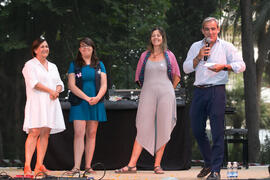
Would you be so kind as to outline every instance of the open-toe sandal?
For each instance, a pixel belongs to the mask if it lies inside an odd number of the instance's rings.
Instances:
[[[126,166],[120,169],[115,170],[115,173],[124,174],[138,173],[137,172],[136,166],[132,167],[128,166]]]
[[[40,176],[46,176],[47,175],[46,172],[41,171],[40,168],[39,169],[35,169],[34,171],[34,175],[35,177]]]
[[[43,164],[39,169],[41,170],[39,171],[45,172],[49,172],[49,171]]]
[[[27,176],[32,175],[32,171],[30,167],[31,166],[25,166],[24,169],[24,176]]]
[[[89,174],[93,174],[96,173],[91,167],[89,168],[85,168],[85,169],[84,173],[87,174],[85,173]]]
[[[163,169],[159,166],[155,166],[154,169],[154,173],[157,174],[164,174],[164,173]]]
[[[80,169],[76,168],[73,168],[73,169],[64,173],[64,175],[70,176],[74,177],[72,176],[80,175]]]
[[[48,175],[46,174],[50,171],[47,169],[45,169],[47,168],[43,165],[42,164],[39,168],[35,168],[34,171],[34,176],[41,176]]]

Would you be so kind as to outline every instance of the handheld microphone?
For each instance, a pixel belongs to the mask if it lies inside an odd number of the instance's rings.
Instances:
[[[205,39],[206,47],[209,47],[211,42],[211,38],[209,37],[208,37]],[[204,61],[207,61],[208,57],[209,56],[204,56]]]

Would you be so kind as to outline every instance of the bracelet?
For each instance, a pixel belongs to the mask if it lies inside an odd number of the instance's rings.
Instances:
[[[196,56],[194,59],[199,63],[200,61],[200,59]]]

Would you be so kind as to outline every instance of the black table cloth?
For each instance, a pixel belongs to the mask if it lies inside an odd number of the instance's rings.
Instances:
[[[96,140],[96,147],[93,159],[92,164],[99,162],[103,163],[107,169],[114,169],[122,167],[128,164],[131,154],[135,137],[136,137],[136,131],[135,122],[138,103],[135,101],[123,100],[115,102],[105,100],[105,104],[108,122],[100,123],[99,124]],[[171,139],[168,143],[165,150],[161,165],[164,170],[180,170],[189,169],[191,166],[191,139],[190,128],[187,109],[183,100],[177,100],[177,123],[171,135]],[[73,124],[68,121],[69,110],[70,106],[69,102],[65,101],[61,101],[61,104],[64,116],[66,126],[66,130],[64,132],[50,136],[47,152],[44,161],[44,163],[48,169],[55,170],[70,170],[73,166]],[[148,170],[153,169],[154,159],[147,151],[143,150],[137,164],[137,169],[146,169]],[[82,159],[82,170],[84,167],[84,159]],[[97,167],[99,170],[101,167]]]

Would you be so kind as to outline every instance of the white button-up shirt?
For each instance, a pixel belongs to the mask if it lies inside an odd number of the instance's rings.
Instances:
[[[193,59],[198,55],[201,48],[205,45],[203,40],[193,43],[187,55],[187,57],[183,65],[183,69],[186,74],[190,73],[194,71],[195,71],[195,80],[194,85],[205,85],[209,84],[214,85],[219,85],[226,84],[228,81],[228,72],[223,70],[219,72],[210,71],[206,65],[205,67],[205,63],[226,64],[230,64],[232,68],[233,72],[238,73],[245,71],[246,67],[241,55],[234,46],[230,43],[225,41],[218,38],[212,47],[210,51],[210,55],[207,60],[206,62],[202,60],[201,60],[194,70],[193,65]]]

